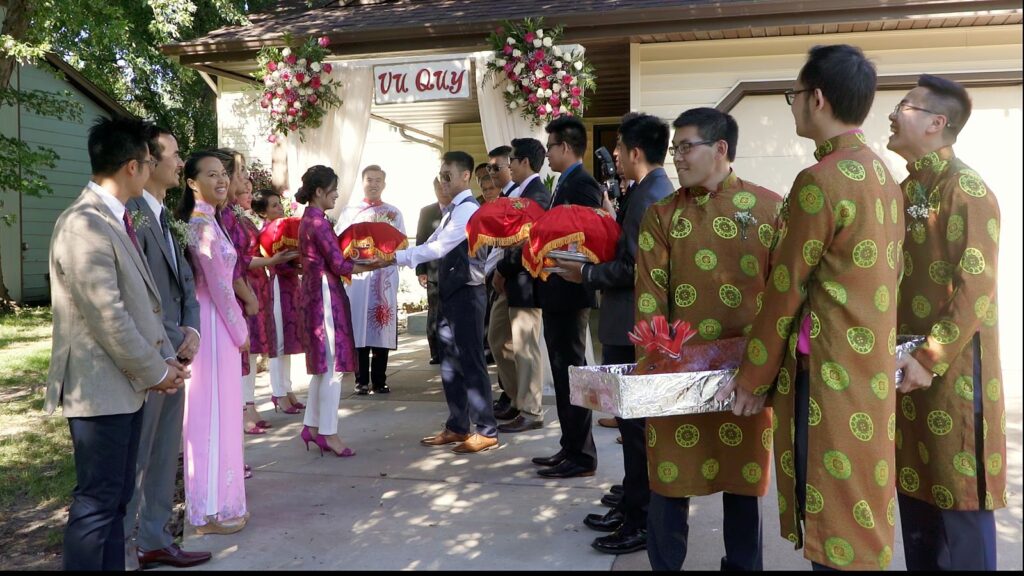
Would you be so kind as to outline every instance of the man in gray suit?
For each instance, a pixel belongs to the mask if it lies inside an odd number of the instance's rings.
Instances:
[[[59,403],[69,424],[74,453],[77,480],[64,537],[63,562],[65,570],[125,570],[123,518],[134,487],[135,464],[142,421],[142,409],[148,389],[174,394],[191,374],[178,360],[163,328],[161,295],[144,259],[125,205],[131,197],[140,197],[154,162],[146,142],[147,125],[140,120],[100,118],[89,132],[88,147],[93,177],[76,201],[57,218],[51,242],[49,264],[53,321],[53,340],[45,409],[51,415]]]
[[[172,536],[165,528],[172,514],[184,412],[184,394],[169,395],[149,392],[144,406],[142,429],[136,466],[135,493],[128,507],[124,521],[126,565],[129,569],[138,566],[144,568],[157,564],[184,567],[194,566],[210,560],[210,552],[186,552],[175,544]],[[136,236],[161,295],[164,329],[179,361],[186,365],[190,363],[199,347],[199,305],[196,299],[193,273],[185,256],[185,247],[177,242],[169,227],[170,216],[163,203],[168,189],[178,185],[183,164],[175,137],[163,128],[151,126],[147,140],[150,152],[156,161],[141,197],[130,199],[126,205],[130,215],[135,216]]]

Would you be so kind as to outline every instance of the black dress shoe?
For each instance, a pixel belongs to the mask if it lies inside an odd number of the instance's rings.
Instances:
[[[553,467],[538,470],[538,475],[549,478],[562,478],[585,477],[594,476],[596,468],[586,468],[567,460],[565,460]]]
[[[546,467],[553,467],[563,462],[566,458],[565,452],[561,450],[550,457],[535,457],[531,460],[533,464]]]
[[[539,429],[543,428],[544,425],[542,420],[529,419],[522,416],[523,415],[519,415],[509,422],[498,426],[498,431],[505,433],[513,433]]]
[[[495,360],[493,355],[491,351],[489,349],[485,351],[485,360],[487,365],[491,365],[495,364]]]
[[[152,567],[157,564],[163,564],[180,568],[195,566],[203,563],[211,559],[212,555],[210,552],[189,552],[183,550],[174,543],[169,546],[162,549],[150,551],[137,550],[137,556],[140,568],[145,569]]]
[[[610,535],[596,538],[591,544],[593,548],[601,552],[612,554],[624,554],[638,551],[646,548],[647,538],[647,534],[646,530],[640,529],[626,529],[620,528]]]
[[[369,391],[368,385],[364,384],[357,384],[355,388],[356,395],[368,395]]]
[[[389,387],[385,384],[380,386],[374,386],[370,391],[371,394],[387,394],[391,392]]]
[[[619,529],[624,520],[624,514],[620,511],[616,509],[611,509],[605,515],[597,514],[588,514],[584,520],[584,524],[591,529],[602,532],[613,532]]]
[[[428,363],[431,365],[436,365],[440,364],[440,362],[439,358],[435,357],[431,357]]]
[[[610,494],[620,495],[624,493],[624,489],[623,485],[619,484],[615,484],[617,485],[612,485],[609,490]]]
[[[606,494],[601,497],[600,503],[611,508],[616,508],[621,504],[622,500],[622,494]]]
[[[509,406],[506,410],[499,412],[495,412],[495,418],[502,420],[512,420],[518,417],[520,413],[519,409]]]

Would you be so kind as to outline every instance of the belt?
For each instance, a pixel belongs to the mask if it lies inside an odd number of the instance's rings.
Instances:
[[[798,372],[809,372],[810,366],[809,355],[802,354],[798,352],[796,356],[796,364]]]

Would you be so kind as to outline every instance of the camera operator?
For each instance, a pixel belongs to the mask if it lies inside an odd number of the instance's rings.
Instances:
[[[567,281],[582,283],[585,288],[602,290],[599,329],[603,364],[626,364],[635,362],[635,351],[626,334],[634,325],[634,275],[640,223],[649,206],[673,193],[673,187],[662,166],[667,152],[669,137],[669,127],[657,117],[645,114],[631,113],[622,118],[615,154],[626,178],[637,182],[632,190],[620,198],[617,220],[622,228],[614,259],[600,264],[581,263],[558,259],[556,264],[566,272],[560,273]],[[592,514],[584,521],[588,526],[600,531],[614,530],[613,534],[595,539],[592,546],[599,551],[614,554],[628,553],[646,548],[646,518],[649,495],[645,440],[645,424],[643,419],[617,420],[623,440],[624,492],[620,505],[603,516]]]

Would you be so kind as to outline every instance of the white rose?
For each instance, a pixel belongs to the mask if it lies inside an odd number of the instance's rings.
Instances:
[[[297,109],[301,108],[302,104],[301,100],[296,100],[296,101],[292,103],[292,107]]]
[[[506,42],[506,44],[514,45],[516,43],[514,38],[510,37],[507,37]]]
[[[286,47],[281,51],[282,57],[288,57],[291,53],[291,52],[290,48]]]
[[[552,41],[550,37],[548,37],[543,39],[543,45],[546,47],[551,47],[552,45]]]
[[[552,90],[556,92],[559,92],[561,89],[561,85],[557,83],[554,83],[552,86]]]
[[[269,75],[265,76],[264,81],[265,86],[270,86],[274,83],[274,79],[272,75]]]
[[[515,65],[514,70],[515,74],[520,74],[524,68],[525,67],[524,63],[520,62]]]
[[[278,95],[282,95],[286,92],[285,91],[284,87],[278,87],[276,91],[276,92]]]
[[[543,78],[544,74],[543,70],[541,69],[537,69],[534,74],[538,79]]]
[[[556,74],[557,78],[561,79],[562,78],[566,75],[566,72],[562,70],[559,70]]]
[[[582,69],[583,65],[582,61],[577,60],[573,63],[573,67],[578,71]]]
[[[563,90],[560,93],[560,97],[561,99],[565,99],[568,98],[569,94],[567,91]]]
[[[508,105],[509,109],[516,109],[518,105],[517,102],[513,101],[511,102],[509,102]]]
[[[558,60],[557,59],[554,63],[554,66],[559,69],[562,68],[563,64],[562,61]]]
[[[522,53],[519,49],[514,49],[512,53],[512,56],[516,58],[517,58],[521,57]]]
[[[304,58],[300,58],[297,62],[297,66],[301,68],[307,67],[306,66],[308,61]]]
[[[280,70],[275,70],[272,74],[272,76],[275,80],[280,78],[281,77],[281,73]]]
[[[515,89],[514,85],[510,84],[508,84],[506,89],[510,94],[513,93],[514,93]]]
[[[320,72],[321,70],[321,64],[318,62],[313,62],[310,66],[313,72]]]
[[[533,44],[534,48],[539,48],[543,45],[543,41],[540,38],[534,39]]]
[[[536,96],[539,98],[543,98],[545,97],[544,93],[544,89],[538,89],[536,93]]]
[[[544,95],[545,97],[550,98],[552,94],[553,93],[551,89],[546,89]]]
[[[523,106],[525,101],[523,98],[518,98],[516,101],[517,105],[519,106]]]
[[[502,67],[506,64],[506,60],[500,58],[498,59],[497,59],[495,63],[497,66]]]
[[[568,111],[564,105],[560,105],[559,110],[560,113],[562,114],[566,114]]]
[[[561,57],[562,55],[562,51],[560,47],[556,46],[554,46],[552,52],[553,50],[553,54],[557,57]]]

